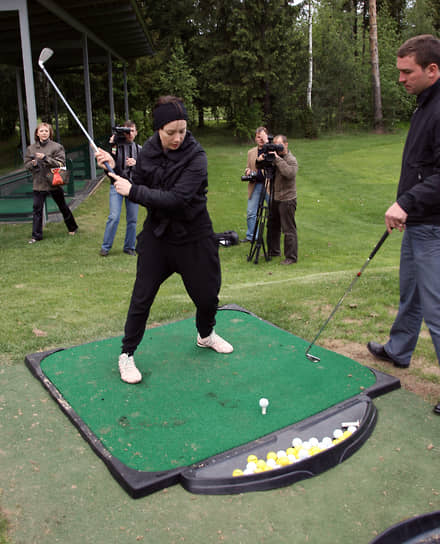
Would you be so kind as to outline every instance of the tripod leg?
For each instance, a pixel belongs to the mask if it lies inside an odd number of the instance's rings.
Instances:
[[[251,261],[255,254],[256,256],[255,262],[257,265],[259,252],[262,244],[263,239],[264,225],[264,214],[265,194],[265,190],[263,186],[262,188],[259,199],[254,230],[249,253],[247,260]]]

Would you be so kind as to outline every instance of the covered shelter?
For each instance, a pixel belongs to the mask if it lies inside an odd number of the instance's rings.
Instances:
[[[2,0],[0,4],[0,63],[15,67],[21,131],[21,145],[24,153],[27,146],[25,125],[30,136],[34,135],[37,124],[38,113],[36,104],[34,80],[34,70],[38,69],[38,60],[41,50],[46,47],[57,51],[50,63],[51,70],[56,71],[74,67],[82,67],[84,74],[84,96],[87,119],[87,131],[93,139],[93,123],[90,81],[90,65],[97,64],[107,66],[108,78],[110,121],[114,124],[114,107],[112,65],[114,59],[122,62],[124,67],[124,79],[125,114],[128,119],[128,97],[126,69],[128,59],[154,54],[151,43],[137,0]],[[90,156],[90,164],[91,176],[96,175],[95,160]]]

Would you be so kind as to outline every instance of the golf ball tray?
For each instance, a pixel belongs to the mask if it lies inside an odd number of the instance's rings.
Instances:
[[[377,411],[370,397],[362,395],[316,415],[303,422],[299,422],[263,437],[250,444],[222,453],[183,471],[181,483],[189,492],[204,494],[230,494],[278,488],[312,477],[342,462],[356,452],[368,438],[373,431],[377,418]]]

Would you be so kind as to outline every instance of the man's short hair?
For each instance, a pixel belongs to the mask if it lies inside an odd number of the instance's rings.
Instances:
[[[127,127],[132,128],[136,128],[136,123],[134,121],[128,120],[126,121],[125,121],[123,126],[129,128]]]
[[[265,132],[268,136],[268,131],[266,127],[262,126],[261,126],[256,129],[255,134],[259,134],[261,132]]]
[[[274,137],[274,141],[280,138],[283,143],[284,144],[288,143],[287,137],[283,134],[278,134]]]
[[[400,58],[413,55],[415,58],[415,62],[423,68],[425,68],[430,64],[435,63],[440,69],[440,40],[432,35],[426,34],[413,37],[404,42],[398,50],[397,55]]]

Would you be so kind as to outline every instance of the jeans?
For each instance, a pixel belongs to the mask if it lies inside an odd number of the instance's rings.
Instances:
[[[257,215],[261,194],[265,189],[265,183],[255,183],[255,186],[251,196],[248,200],[247,207],[247,228],[246,239],[252,241],[253,239],[255,229],[256,225]],[[266,194],[266,201],[268,200],[268,196]],[[257,237],[258,232],[255,233]]]
[[[111,184],[110,188],[109,199],[109,215],[107,221],[102,245],[102,249],[109,251],[113,244],[120,218],[123,200],[125,200],[126,212],[126,232],[123,250],[132,250],[135,248],[136,238],[136,231],[138,211],[138,204],[132,202],[127,198],[117,193],[116,189]]]
[[[400,263],[400,299],[398,313],[390,332],[390,338],[385,346],[385,350],[390,357],[403,365],[408,366],[417,342],[423,318],[428,328],[435,348],[438,361],[440,360],[440,226],[430,225],[417,225],[415,226],[407,226],[403,234]]]

